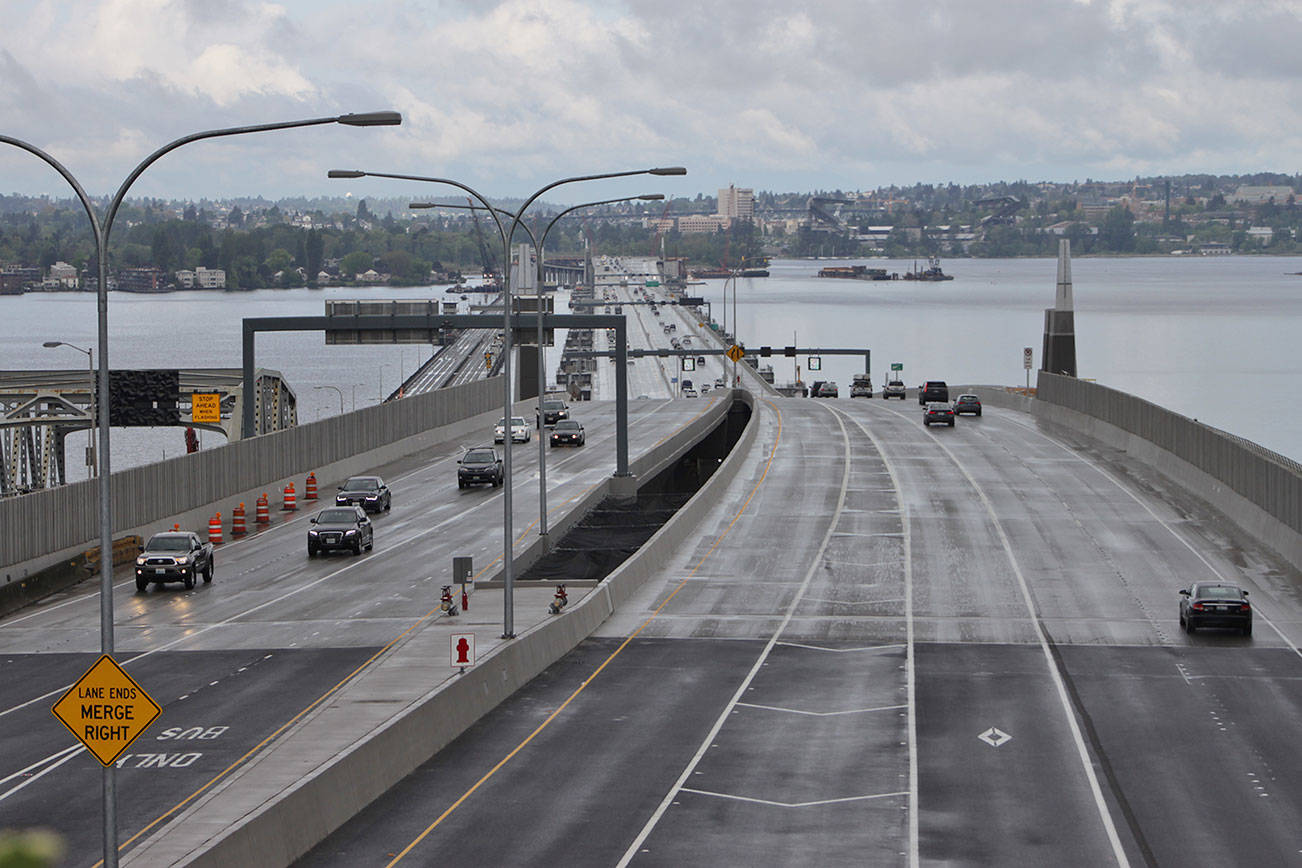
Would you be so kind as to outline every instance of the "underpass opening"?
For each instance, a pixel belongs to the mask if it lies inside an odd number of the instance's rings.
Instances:
[[[608,576],[655,534],[713,475],[741,436],[752,412],[748,403],[734,400],[725,418],[673,464],[639,486],[635,500],[606,497],[573,527],[544,555],[522,572],[517,581],[600,581]]]

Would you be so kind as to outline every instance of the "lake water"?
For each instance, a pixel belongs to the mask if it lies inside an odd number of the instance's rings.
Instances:
[[[1072,262],[1079,374],[1247,438],[1302,461],[1302,409],[1291,397],[1302,373],[1302,357],[1293,346],[1302,332],[1302,275],[1302,258],[1232,257],[1082,258]],[[737,280],[737,334],[748,347],[797,345],[872,350],[872,378],[879,389],[892,363],[901,363],[907,384],[940,378],[952,383],[1024,384],[1023,347],[1032,347],[1037,368],[1042,345],[1043,311],[1055,301],[1056,259],[946,260],[941,265],[956,279],[942,283],[857,281],[816,278],[817,271],[826,265],[860,263],[902,273],[914,266],[911,260],[774,261],[770,277]],[[110,293],[110,364],[115,368],[239,367],[242,317],[321,315],[325,299],[366,296],[355,288],[316,290],[266,290],[236,293],[195,291],[155,295]],[[258,337],[257,364],[281,371],[298,395],[300,422],[340,412],[340,396],[329,385],[342,390],[344,408],[374,404],[431,355],[428,346],[326,346],[320,333],[265,333]],[[67,348],[43,349],[41,342],[55,339],[92,348],[96,339],[96,303],[92,293],[33,293],[0,297],[0,369],[83,368],[86,357]],[[183,453],[182,429],[114,430],[114,470]],[[805,372],[806,356],[798,357],[804,380],[835,379],[846,397],[852,373],[862,371],[863,357],[823,356],[821,373]],[[439,287],[378,290],[370,295],[388,298],[458,298]],[[722,280],[691,288],[710,302],[716,320],[721,320]],[[771,358],[779,383],[795,378],[792,359]],[[203,433],[204,449],[222,443],[220,435]],[[731,326],[733,301],[730,288],[727,318]]]

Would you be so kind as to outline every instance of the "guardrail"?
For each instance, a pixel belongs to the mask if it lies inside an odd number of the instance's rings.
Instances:
[[[282,480],[314,470],[318,471],[356,456],[409,439],[501,407],[502,383],[498,377],[393,401],[289,429],[114,473],[111,506],[116,531],[135,530],[166,519],[192,523],[203,519],[195,511],[223,500],[249,498],[249,492],[273,488]],[[0,585],[13,581],[94,542],[99,533],[97,480],[90,480],[0,500]]]
[[[1077,428],[1112,445],[1128,449],[1153,462],[1157,468],[1215,506],[1251,534],[1302,569],[1302,465],[1264,447],[1126,393],[1074,378],[1039,372],[1034,414]]]

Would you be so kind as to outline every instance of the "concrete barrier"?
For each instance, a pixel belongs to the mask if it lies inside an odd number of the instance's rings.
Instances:
[[[499,377],[390,402],[328,419],[160,462],[113,473],[111,499],[115,533],[148,534],[176,522],[196,531],[214,513],[240,501],[252,503],[263,490],[275,494],[313,469],[327,483],[481,426],[497,407],[500,416],[503,384]],[[0,501],[0,586],[72,557],[99,540],[98,480],[89,480]]]
[[[267,753],[215,788],[123,859],[122,865],[245,866],[249,868],[278,868],[294,861],[448,744],[478,720],[593,633],[697,527],[700,518],[714,506],[743,465],[756,439],[758,404],[748,391],[733,391],[730,396],[752,407],[752,417],[735,446],[708,481],[644,546],[596,588],[556,617],[546,617],[520,633],[516,640],[500,645],[474,668],[420,696],[347,749],[314,765],[295,756],[283,781],[257,779],[270,771],[259,767]],[[691,448],[721,417],[713,408],[639,458],[648,473]],[[274,750],[296,751],[295,741],[310,750],[312,717],[282,737]],[[418,634],[397,645],[383,665],[392,665],[420,639]],[[606,496],[610,479],[586,495],[584,502]],[[332,704],[346,702],[357,681],[333,697]],[[214,800],[223,800],[227,810],[211,810]],[[232,804],[239,815],[235,821],[228,817]],[[724,415],[732,401],[720,401]]]
[[[1040,372],[1036,399],[1029,403],[1035,417],[1075,430],[1134,456],[1210,504],[1257,541],[1279,554],[1297,569],[1302,570],[1302,465],[1263,447],[1131,395],[1091,382]]]

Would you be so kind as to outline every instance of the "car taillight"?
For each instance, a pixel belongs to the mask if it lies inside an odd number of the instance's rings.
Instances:
[[[1247,612],[1251,611],[1251,605],[1245,602],[1241,604],[1239,610],[1242,612]]]
[[[1204,607],[1204,604],[1200,602],[1196,602],[1192,604],[1191,608],[1196,611],[1203,611]]]

